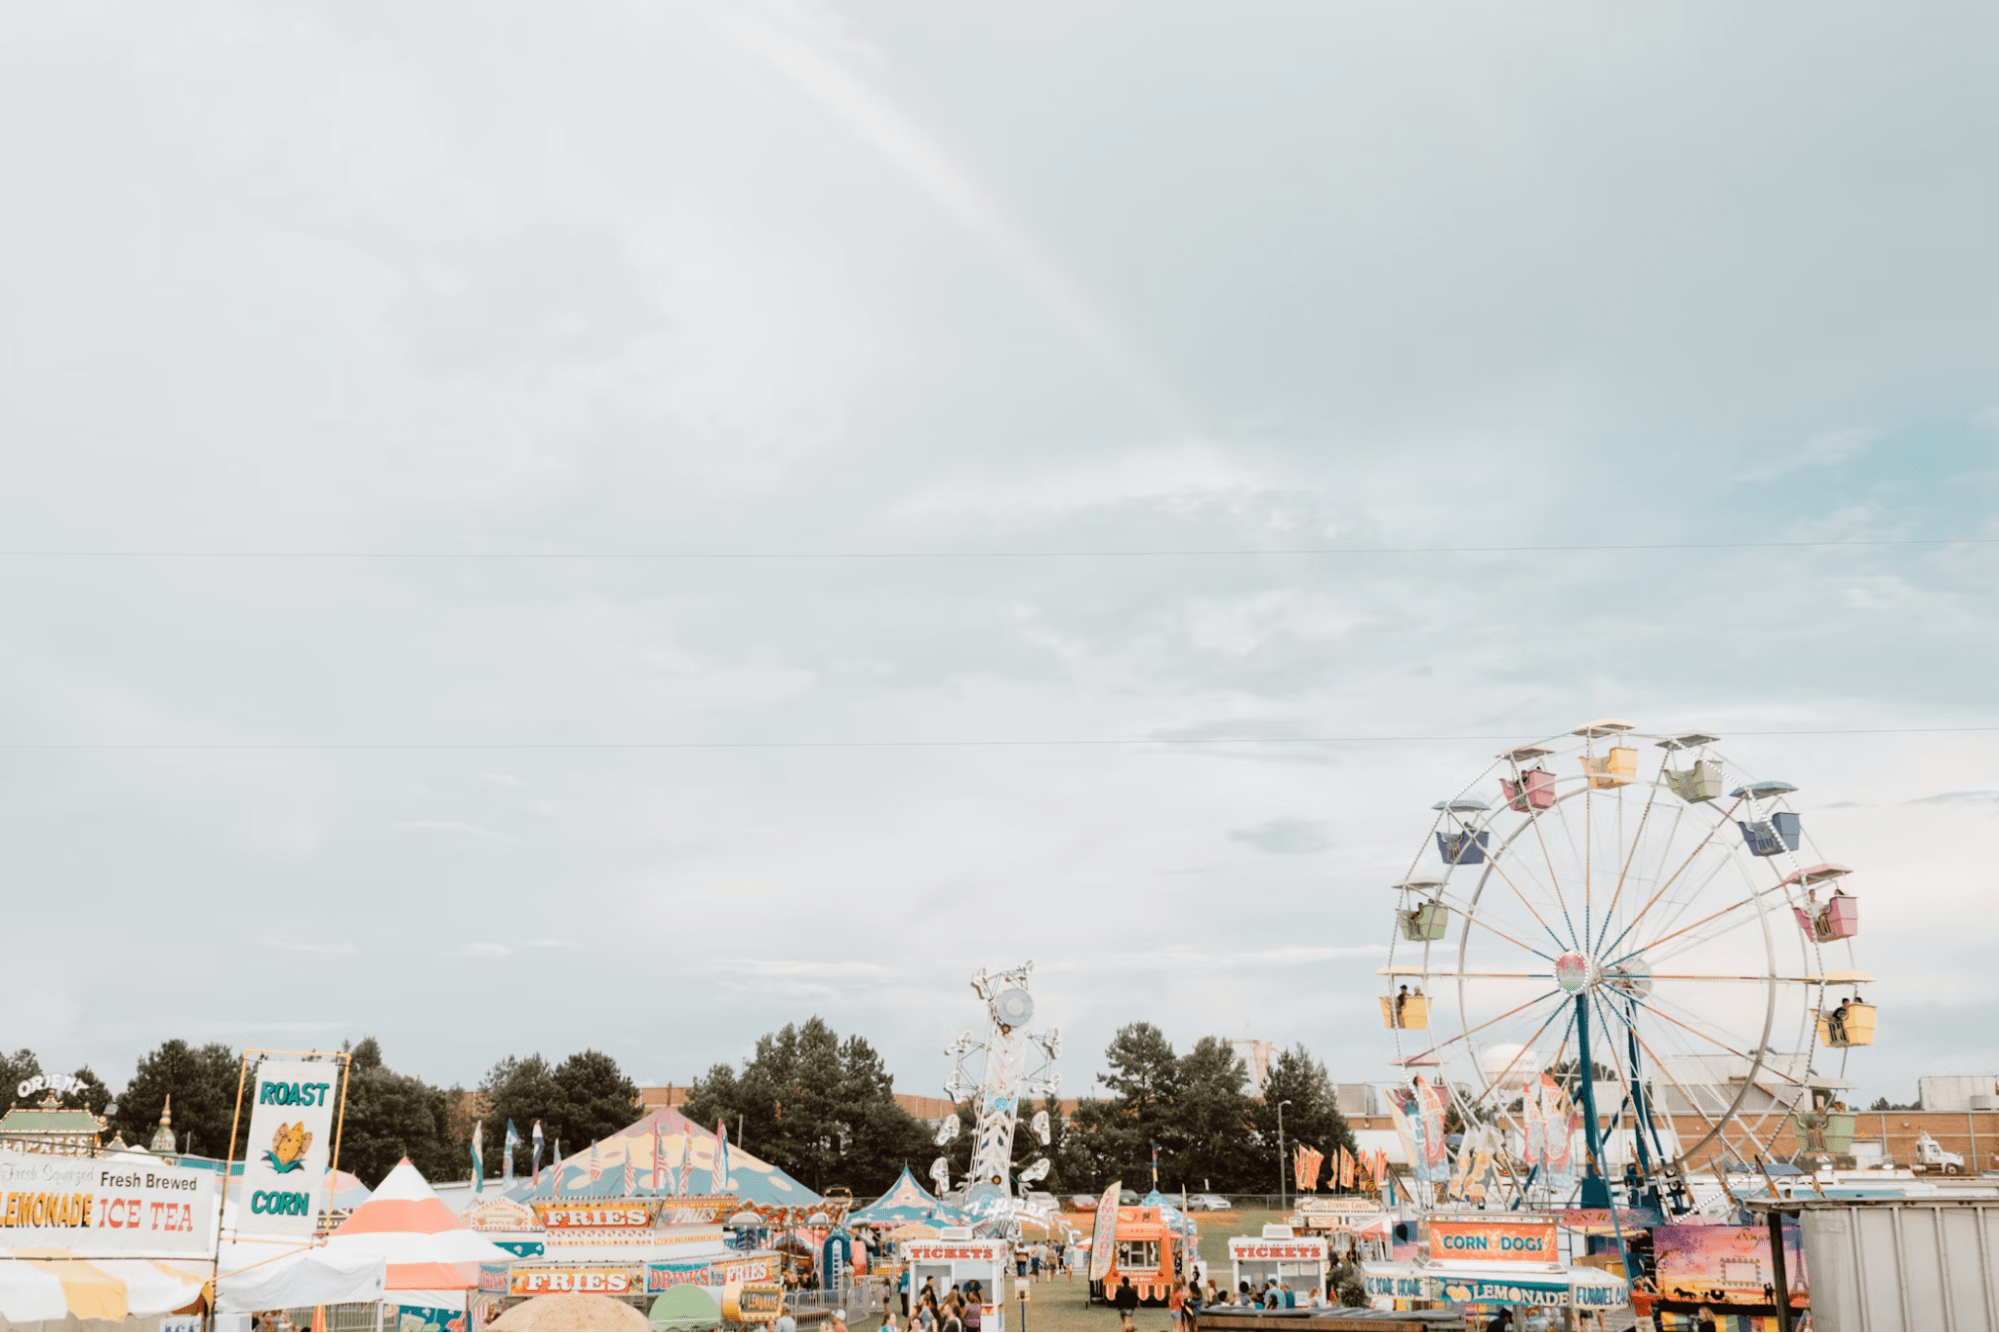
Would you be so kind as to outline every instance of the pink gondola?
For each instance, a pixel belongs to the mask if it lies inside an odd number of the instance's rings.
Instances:
[[[1551,808],[1556,798],[1554,773],[1542,768],[1530,768],[1520,772],[1521,781],[1517,783],[1510,779],[1499,779],[1503,794],[1510,808],[1522,812]]]

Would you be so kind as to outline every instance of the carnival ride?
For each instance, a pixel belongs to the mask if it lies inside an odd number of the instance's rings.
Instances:
[[[981,968],[970,983],[987,1009],[988,1029],[983,1041],[964,1031],[944,1052],[955,1061],[943,1088],[954,1103],[973,1093],[976,1115],[970,1161],[960,1208],[979,1219],[982,1230],[1017,1238],[1022,1214],[1036,1211],[1024,1198],[1027,1186],[1048,1176],[1050,1161],[1042,1156],[1015,1175],[1012,1169],[1013,1146],[1024,1098],[1054,1096],[1061,1080],[1053,1065],[1060,1052],[1059,1031],[1029,1032],[1035,1004],[1026,986],[1034,964],[1030,961],[997,974]],[[1030,1127],[1044,1147],[1051,1142],[1052,1130],[1045,1111],[1031,1116]],[[950,1186],[947,1158],[939,1156],[930,1169],[942,1195]],[[960,1125],[953,1116],[939,1129],[936,1140],[941,1147],[955,1139]]]
[[[1778,1130],[1840,1087],[1849,1050],[1873,1043],[1875,1010],[1858,989],[1871,980],[1853,962],[1859,900],[1845,886],[1850,867],[1824,859],[1789,803],[1790,783],[1744,779],[1713,734],[1641,735],[1627,722],[1607,717],[1558,736],[1509,749],[1435,810],[1436,817],[1398,892],[1381,1013],[1413,1089],[1405,1103],[1433,1161],[1441,1154],[1445,1115],[1455,1109],[1466,1135],[1451,1190],[1463,1199],[1466,1176],[1488,1175],[1510,1205],[1609,1207],[1614,1184],[1623,1202],[1681,1215],[1694,1207],[1686,1176],[1697,1162],[1749,1163],[1771,1155]],[[1657,752],[1657,770],[1641,773],[1640,741]],[[1578,1126],[1581,1162],[1570,1161]]]

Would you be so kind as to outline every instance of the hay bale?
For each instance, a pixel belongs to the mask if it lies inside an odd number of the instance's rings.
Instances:
[[[650,1332],[650,1324],[644,1315],[629,1305],[602,1295],[564,1293],[534,1297],[508,1310],[487,1327],[499,1333],[567,1333],[584,1330],[626,1330]]]

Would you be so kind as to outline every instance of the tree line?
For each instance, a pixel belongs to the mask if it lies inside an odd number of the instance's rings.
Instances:
[[[1097,1192],[1117,1180],[1142,1192],[1151,1184],[1155,1146],[1161,1187],[1169,1191],[1275,1192],[1291,1146],[1301,1143],[1327,1153],[1355,1145],[1324,1068],[1301,1044],[1278,1054],[1260,1097],[1253,1095],[1246,1064],[1225,1039],[1205,1036],[1179,1054],[1157,1026],[1137,1021],[1120,1028],[1104,1052],[1103,1095],[1079,1099],[1067,1116],[1055,1100],[1024,1108],[1014,1151],[1016,1173],[1044,1155],[1051,1161],[1045,1188],[1058,1192]],[[881,1056],[863,1036],[841,1036],[815,1015],[760,1037],[740,1067],[718,1063],[692,1085],[681,1111],[704,1128],[726,1121],[732,1141],[819,1192],[845,1186],[863,1200],[886,1189],[905,1166],[924,1177],[935,1157],[946,1157],[954,1184],[968,1173],[976,1109],[969,1100],[957,1106],[961,1131],[941,1148],[934,1130],[895,1102],[893,1080]],[[538,1054],[501,1059],[470,1092],[390,1069],[375,1037],[353,1043],[339,1163],[372,1188],[405,1155],[431,1181],[469,1177],[472,1123],[482,1121],[486,1174],[500,1175],[505,1125],[511,1121],[522,1137],[513,1162],[518,1176],[530,1170],[530,1129],[539,1120],[548,1146],[542,1164],[614,1134],[642,1115],[638,1088],[609,1054],[588,1049],[553,1062]],[[227,1153],[241,1067],[239,1053],[223,1043],[194,1044],[174,1038],[142,1057],[108,1121],[128,1144],[148,1144],[169,1096],[180,1153],[219,1158]],[[44,1072],[33,1051],[0,1054],[0,1099],[10,1100],[17,1084]],[[83,1091],[69,1099],[103,1115],[115,1094],[87,1066],[75,1072]],[[1035,1110],[1048,1110],[1053,1140],[1044,1147],[1027,1126]]]

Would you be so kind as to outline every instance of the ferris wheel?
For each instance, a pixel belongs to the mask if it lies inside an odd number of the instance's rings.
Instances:
[[[1859,905],[1846,880],[1851,868],[1822,857],[1789,800],[1795,786],[1742,773],[1711,734],[1641,735],[1628,722],[1606,717],[1563,735],[1505,750],[1457,794],[1440,802],[1421,850],[1400,884],[1381,1009],[1402,1067],[1456,1107],[1467,1123],[1513,1131],[1516,1146],[1547,1135],[1547,1095],[1571,1104],[1588,1152],[1577,1182],[1514,1180],[1523,1196],[1553,1203],[1572,1188],[1584,1206],[1607,1206],[1610,1181],[1682,1193],[1688,1168],[1720,1159],[1748,1163],[1770,1154],[1785,1123],[1841,1089],[1848,1051],[1873,1043],[1875,1013],[1852,955]]]

